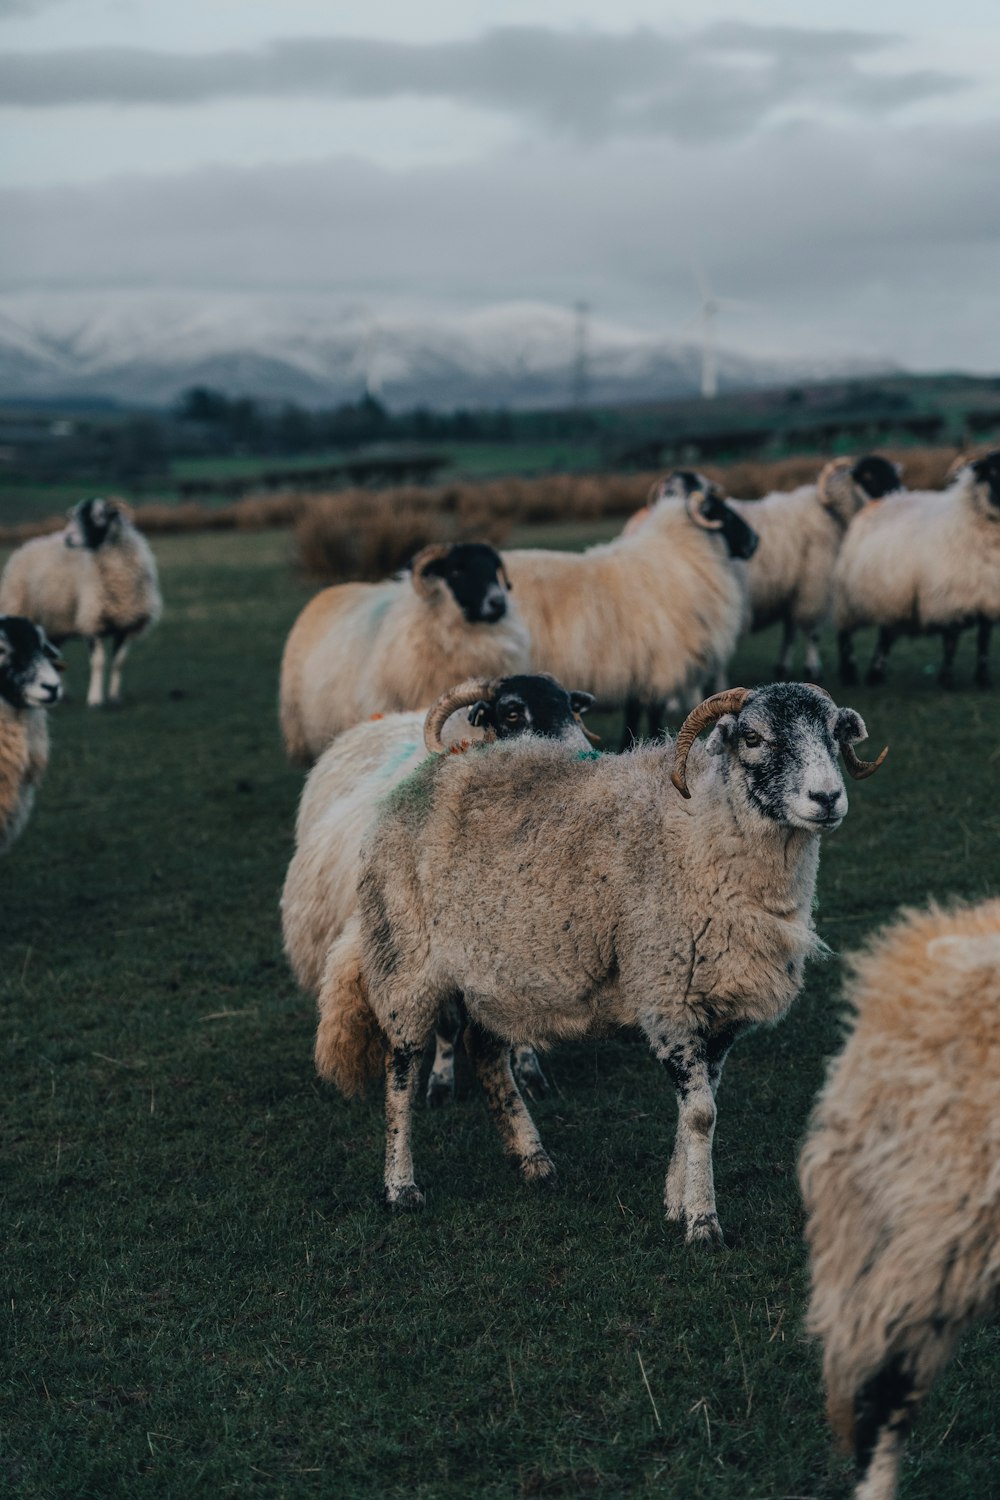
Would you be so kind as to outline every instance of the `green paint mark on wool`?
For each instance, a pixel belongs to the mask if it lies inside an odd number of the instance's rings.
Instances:
[[[382,769],[382,775],[385,780],[390,780],[409,759],[418,748],[418,743],[416,741],[405,744]]]

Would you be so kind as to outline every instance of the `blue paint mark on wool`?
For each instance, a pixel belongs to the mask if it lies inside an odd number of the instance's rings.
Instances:
[[[581,761],[593,761],[601,758],[601,752],[594,750],[581,750],[576,753],[576,758]]]
[[[383,779],[390,779],[407,762],[418,748],[418,744],[415,740],[404,745],[382,769]]]

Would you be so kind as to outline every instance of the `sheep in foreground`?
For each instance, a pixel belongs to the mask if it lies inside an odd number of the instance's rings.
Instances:
[[[39,626],[22,617],[0,615],[0,853],[5,853],[24,828],[33,807],[36,792],[47,768],[49,749],[46,708],[59,701],[62,694],[60,675],[62,660]]]
[[[296,829],[296,849],[286,877],[281,903],[285,951],[301,987],[319,998],[324,966],[330,947],[356,909],[356,889],[362,839],[380,801],[431,753],[440,753],[458,737],[463,743],[492,742],[530,733],[556,741],[574,751],[590,750],[580,719],[593,702],[588,693],[569,692],[549,677],[517,675],[491,681],[477,678],[445,693],[426,715],[416,712],[395,714],[354,727],[327,748],[307,778],[300,803]],[[454,1093],[454,1044],[461,1024],[452,1013],[438,1031],[436,1054],[427,1089],[428,1103],[447,1103]],[[521,1048],[514,1064],[521,1083],[545,1091],[545,1079],[532,1049]],[[329,1074],[332,1066],[325,1058],[326,1050],[337,1045],[325,1027],[322,1009],[316,1054],[320,1073]]]
[[[92,708],[120,702],[122,666],[130,643],[159,619],[162,607],[155,560],[148,544],[116,502],[97,498],[80,501],[72,510],[64,532],[31,540],[12,554],[0,580],[0,610],[27,616],[41,624],[55,644],[80,636],[90,644],[90,675],[87,702]],[[111,652],[109,683],[105,696],[106,642]]]
[[[658,703],[713,674],[730,658],[747,617],[746,586],[737,561],[753,555],[756,533],[713,491],[680,495],[666,489],[652,506],[641,527],[582,553],[530,550],[504,552],[504,559],[531,637],[533,666],[565,681],[578,682],[606,706],[640,701]],[[624,745],[632,744],[635,726],[626,720]]]
[[[316,595],[299,615],[285,644],[280,679],[280,720],[286,750],[293,763],[311,764],[338,734],[376,713],[424,708],[455,682],[472,677],[497,677],[527,669],[530,649],[528,633],[510,596],[510,585],[498,552],[479,542],[428,546],[415,557],[407,575],[377,584],[353,583],[331,587]]]
[[[1000,616],[1000,453],[999,449],[963,467],[945,492],[913,492],[891,497],[859,514],[850,526],[835,567],[833,613],[838,634],[841,682],[852,683],[858,678],[853,655],[853,632],[862,626],[879,626],[878,640],[866,680],[873,685],[884,681],[887,656],[898,635],[941,631],[943,638],[943,658],[939,678],[942,687],[954,686],[954,657],[961,630],[973,622],[978,624],[975,683],[983,688],[989,685],[988,652],[992,625]]]
[[[906,1430],[968,1324],[995,1309],[1000,1291],[1000,899],[972,907],[907,913],[854,959],[847,993],[857,1013],[852,1033],[819,1098],[800,1163],[800,1179],[807,1209],[812,1283],[809,1326],[822,1339],[829,1417],[838,1436],[855,1451],[859,1477],[856,1500],[892,1500]]]
[[[781,1018],[801,988],[805,960],[819,946],[811,918],[821,833],[839,827],[848,807],[837,751],[855,776],[869,775],[880,764],[859,762],[851,746],[867,734],[860,716],[809,684],[779,684],[716,694],[691,713],[673,742],[582,761],[528,737],[478,753],[426,762],[389,796],[362,853],[358,914],[332,949],[324,980],[328,1007],[344,1021],[346,1050],[365,1069],[378,1065],[372,1035],[387,1035],[385,1200],[394,1207],[417,1206],[423,1199],[413,1179],[409,1132],[419,1059],[442,1007],[462,996],[468,1016],[466,1043],[503,1142],[526,1180],[550,1180],[555,1173],[510,1072],[508,1045],[541,1045],[634,1024],[643,1032],[678,1093],[678,1130],[664,1190],[667,1217],[684,1223],[688,1242],[722,1242],[711,1171],[716,1091],[728,1047],[749,1027]],[[712,728],[706,747],[694,748],[697,735]]]

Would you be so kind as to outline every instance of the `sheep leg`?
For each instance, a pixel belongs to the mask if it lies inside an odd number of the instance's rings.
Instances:
[[[843,630],[838,633],[839,678],[842,685],[848,686],[857,684],[858,677],[853,648],[853,633],[848,630]]]
[[[94,636],[90,641],[90,677],[87,696],[87,705],[91,707],[103,706],[104,701],[104,673],[106,653],[103,638]]]
[[[684,1223],[686,1219],[685,1198],[687,1174],[687,1157],[690,1144],[686,1122],[679,1106],[677,1133],[667,1175],[664,1202],[667,1219]],[[709,1084],[714,1102],[727,1055],[733,1043],[748,1027],[742,1023],[733,1023],[721,1031],[707,1038],[706,1057]]]
[[[775,678],[780,681],[787,680],[790,674],[797,631],[797,626],[789,616],[785,616],[782,623],[783,629],[782,644],[778,659],[773,669]]]
[[[123,663],[130,644],[128,638],[116,634],[113,638],[109,681],[108,688],[108,699],[111,704],[118,704],[121,700],[121,680]]]
[[[524,1181],[553,1184],[556,1176],[555,1166],[543,1148],[539,1135],[519,1091],[512,1072],[509,1046],[477,1026],[471,1024],[466,1031],[466,1048],[485,1094],[490,1113],[500,1135],[504,1150],[516,1163]]]
[[[805,658],[805,669],[811,681],[819,683],[822,679],[822,661],[818,644],[819,632],[817,627],[812,627],[806,633],[807,644]]]
[[[870,666],[866,675],[866,684],[872,686],[880,685],[885,682],[886,672],[886,663],[893,644],[896,638],[896,632],[889,626],[882,626],[879,630],[876,647]]]
[[[945,689],[953,689],[955,685],[954,670],[954,662],[960,633],[959,626],[949,626],[942,631],[942,661],[938,680],[941,687]]]
[[[386,1121],[385,1202],[392,1209],[410,1209],[422,1206],[425,1198],[414,1182],[411,1148],[412,1116],[423,1046],[413,1043],[393,1046],[386,1056]]]
[[[531,1046],[518,1046],[513,1049],[513,1073],[520,1088],[525,1090],[532,1096],[545,1097],[550,1091],[550,1086],[542,1068],[537,1054]]]
[[[677,1137],[665,1184],[664,1205],[667,1217],[685,1225],[687,1243],[724,1244],[716,1210],[712,1156],[716,1112],[707,1038],[695,1035],[679,1039],[666,1036],[649,1037],[654,1054],[665,1067],[677,1093],[678,1107]],[[716,1086],[721,1068],[721,1056],[716,1074]]]
[[[993,622],[984,616],[979,621],[977,630],[976,661],[974,680],[977,687],[988,688],[991,684],[988,659],[991,634]]]
[[[904,1441],[919,1399],[912,1374],[906,1368],[902,1357],[897,1355],[880,1368],[855,1394],[855,1456],[859,1476],[854,1500],[893,1500]]]
[[[455,1048],[462,1031],[465,1019],[463,1006],[450,1000],[442,1009],[435,1035],[435,1055],[426,1090],[426,1103],[433,1108],[453,1103],[455,1091]]]

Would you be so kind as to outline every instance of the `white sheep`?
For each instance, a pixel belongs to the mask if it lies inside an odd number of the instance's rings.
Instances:
[[[839,642],[841,680],[847,684],[858,678],[853,655],[853,632],[860,627],[878,626],[878,641],[866,679],[871,685],[884,682],[886,657],[899,634],[941,631],[943,638],[943,660],[939,679],[943,687],[954,686],[954,658],[961,629],[978,622],[976,684],[989,685],[988,654],[992,625],[1000,616],[1000,449],[963,467],[945,492],[907,492],[865,509],[852,521],[834,569],[833,614]]]
[[[689,715],[676,741],[582,761],[530,736],[478,754],[427,761],[387,798],[362,854],[358,913],[332,948],[320,1005],[343,1022],[330,1072],[378,1066],[373,1036],[386,1035],[386,1202],[416,1207],[423,1199],[413,1179],[409,1134],[418,1063],[441,1008],[462,995],[469,1019],[465,1039],[505,1147],[527,1181],[551,1180],[555,1173],[510,1072],[509,1045],[541,1045],[633,1024],[643,1032],[678,1093],[678,1131],[664,1191],[667,1217],[684,1223],[688,1242],[722,1242],[711,1172],[716,1090],[728,1047],[751,1025],[780,1019],[801,988],[805,960],[817,947],[812,915],[821,833],[839,826],[848,808],[837,748],[854,775],[867,776],[880,764],[859,762],[851,747],[867,733],[859,715],[808,684],[777,684],[717,694]],[[691,755],[692,789],[687,788],[688,758],[699,732],[713,728],[707,746]]]
[[[969,1323],[990,1313],[1000,1294],[1000,899],[980,905],[906,913],[853,959],[847,996],[855,1011],[854,1026],[818,1100],[799,1165],[811,1258],[810,1330],[822,1338],[829,1417],[838,1437],[854,1448],[858,1470],[857,1500],[892,1500],[906,1430]]]
[[[62,697],[61,657],[39,626],[25,618],[0,614],[0,853],[5,853],[26,825],[48,763],[49,749],[46,709]]]
[[[338,734],[376,713],[423,708],[458,680],[474,677],[497,677],[527,669],[531,641],[513,600],[499,553],[482,543],[428,546],[415,557],[407,575],[377,584],[353,583],[331,587],[316,595],[299,615],[285,644],[280,679],[280,719],[286,751],[293,763],[310,764]]]
[[[712,675],[728,661],[748,616],[746,585],[737,560],[750,557],[757,542],[753,531],[714,490],[681,496],[665,488],[638,529],[580,553],[540,550],[506,551],[504,557],[519,606],[531,636],[533,667],[585,687],[606,707],[640,700],[657,703]],[[632,743],[632,725],[627,721],[624,744]]]
[[[590,750],[580,719],[593,701],[588,693],[568,692],[550,677],[516,676],[468,681],[444,694],[426,715],[422,712],[395,713],[354,727],[327,747],[305,781],[296,824],[296,848],[286,876],[281,905],[285,950],[301,987],[318,997],[329,948],[356,909],[357,874],[363,837],[380,801],[430,754],[451,747],[531,733],[554,739],[577,751]],[[460,1024],[450,1015],[438,1033],[436,1055],[427,1088],[428,1103],[441,1104],[452,1098],[454,1087],[454,1043]],[[514,1061],[520,1082],[544,1092],[546,1084],[533,1050],[524,1047]],[[317,1053],[324,1047],[322,1015]]]
[[[122,667],[130,643],[159,619],[162,607],[155,560],[147,543],[117,502],[96,498],[78,502],[63,533],[31,539],[11,555],[0,579],[0,610],[27,616],[40,623],[56,644],[80,636],[90,643],[90,675],[87,702],[92,708],[120,701]],[[107,640],[112,655],[106,700],[104,684]]]

